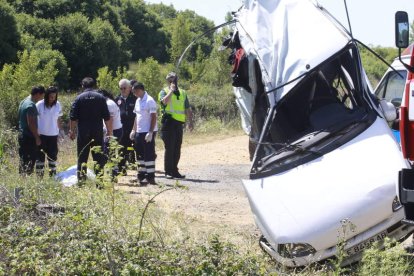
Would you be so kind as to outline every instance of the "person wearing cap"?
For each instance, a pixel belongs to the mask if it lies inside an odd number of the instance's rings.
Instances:
[[[40,101],[43,97],[46,89],[42,86],[34,86],[31,90],[31,94],[22,101],[20,103],[18,111],[19,123],[19,130],[18,137],[20,162],[19,163],[19,173],[24,176],[32,174],[33,172],[38,153],[38,148],[41,144],[40,134],[39,136],[37,119],[38,113],[36,106],[36,102]]]
[[[61,106],[58,100],[58,88],[54,86],[51,86],[46,89],[44,99],[36,103],[36,105],[38,112],[38,131],[40,135],[41,143],[41,150],[39,153],[36,163],[36,171],[37,175],[44,176],[45,160],[47,160],[49,168],[49,175],[52,176],[56,174],[56,170],[58,150],[58,137],[63,137],[64,133],[61,127],[61,116],[63,115]]]
[[[175,72],[171,72],[166,76],[167,84],[168,84],[165,88],[161,90],[158,96],[158,99],[162,108],[162,116],[161,123],[162,123],[160,135],[164,143],[165,150],[164,159],[164,169],[166,178],[172,178],[181,179],[186,177],[179,173],[178,165],[181,153],[181,147],[183,136],[183,128],[187,120],[190,131],[193,129],[192,118],[192,113],[186,91],[178,87],[177,82],[178,78]]]
[[[119,163],[119,169],[125,176],[126,172],[126,162],[127,158],[130,162],[134,162],[133,155],[129,157],[129,148],[132,148],[132,142],[129,138],[128,135],[131,131],[133,127],[135,119],[135,115],[134,111],[135,105],[137,98],[131,92],[131,82],[127,79],[122,79],[119,81],[120,95],[115,98],[115,102],[119,108],[120,112],[122,127],[123,135],[120,140],[120,144],[122,147],[120,151],[120,154],[122,158]]]
[[[103,120],[105,123],[108,136],[113,136],[112,127],[110,123],[110,115],[105,97],[96,91],[95,86],[95,79],[86,76],[81,82],[83,90],[76,98],[71,107],[70,114],[70,127],[69,134],[71,139],[74,140],[77,136],[77,153],[78,157],[77,168],[77,173],[78,181],[82,181],[86,180],[86,165],[91,148],[95,147],[102,147],[103,143]],[[96,164],[94,168],[95,174],[99,175],[105,164],[106,159],[102,151],[92,151],[92,157]]]
[[[133,85],[132,91],[137,98],[134,111],[136,115],[136,117],[134,125],[130,135],[131,140],[134,140],[134,145],[138,160],[138,173],[137,177],[140,184],[143,184],[145,179],[151,184],[155,185],[155,160],[156,156],[155,151],[155,137],[158,129],[157,124],[157,105],[154,99],[146,92],[143,83],[138,82]]]

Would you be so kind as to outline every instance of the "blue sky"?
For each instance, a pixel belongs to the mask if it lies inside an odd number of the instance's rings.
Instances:
[[[347,3],[354,37],[366,44],[376,46],[394,47],[394,16],[396,11],[400,10],[404,10],[408,12],[410,23],[414,20],[414,0],[347,0]],[[243,0],[144,0],[148,3],[163,3],[167,5],[172,4],[176,10],[182,10],[188,9],[196,11],[196,13],[214,21],[217,25],[224,22],[224,19],[227,12],[237,10],[242,4]],[[347,27],[348,25],[343,0],[319,0],[317,1]]]

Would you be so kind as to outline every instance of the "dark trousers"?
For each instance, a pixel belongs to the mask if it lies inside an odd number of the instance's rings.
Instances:
[[[119,163],[119,167],[122,172],[126,173],[126,164],[127,160],[130,163],[135,163],[134,147],[133,146],[129,136],[132,129],[132,127],[130,128],[124,128],[123,126],[123,134],[121,139],[120,140],[120,145],[123,147],[120,149],[120,153],[121,159]]]
[[[181,148],[183,136],[183,123],[179,122],[175,120],[169,120],[168,122],[163,124],[161,130],[161,137],[164,143],[165,150],[164,161],[164,166],[165,174],[174,175],[178,173],[178,165],[180,158],[181,152]]]
[[[105,162],[107,162],[111,157],[116,157],[119,153],[119,149],[118,148],[114,149],[111,149],[110,146],[110,141],[108,140],[106,140],[104,144],[104,153],[106,158]],[[113,135],[116,139],[118,143],[119,143],[122,138],[123,134],[123,132],[122,128],[117,129],[113,130]],[[118,165],[120,164],[116,164],[113,168],[112,173],[112,175],[117,175],[119,172]]]
[[[56,174],[56,169],[58,150],[58,136],[52,136],[40,135],[41,143],[40,149],[38,155],[36,163],[36,173],[40,176],[44,176],[45,159],[47,159],[49,168],[49,175],[51,176]]]
[[[96,175],[99,175],[101,171],[105,164],[105,156],[102,149],[103,141],[103,133],[102,129],[98,130],[90,129],[79,129],[77,137],[77,152],[78,156],[77,171],[78,180],[86,180],[87,167],[86,166],[91,148],[99,146],[101,149],[97,151],[92,150],[92,158],[96,163],[94,167],[94,171]]]
[[[149,142],[145,142],[145,137],[147,133],[135,133],[134,146],[137,155],[138,163],[138,180],[142,180],[147,177],[147,180],[155,178],[155,156],[156,158],[155,149],[155,140],[156,132],[153,133],[153,139]]]
[[[37,158],[38,150],[38,146],[36,145],[36,141],[34,137],[32,137],[19,133],[18,139],[19,147],[19,155],[20,159],[19,166],[19,173],[22,175],[29,175],[33,173],[35,164]]]

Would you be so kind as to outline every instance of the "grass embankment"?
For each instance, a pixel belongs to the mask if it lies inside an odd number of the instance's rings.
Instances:
[[[64,188],[54,180],[47,177],[39,179],[35,176],[23,178],[17,174],[17,152],[16,137],[14,133],[3,131],[0,136],[0,230],[0,275],[52,275],[57,274],[132,275],[278,275],[275,263],[255,246],[250,248],[224,241],[217,234],[194,238],[189,230],[192,221],[181,215],[173,216],[151,204],[155,193],[146,198],[136,197],[115,189],[115,184],[104,178],[104,189],[96,189],[95,182],[88,182],[82,187]],[[398,246],[386,250],[370,249],[359,265],[349,269],[340,268],[334,261],[330,268],[311,266],[294,271],[290,270],[284,271],[291,275],[413,275],[411,258]],[[240,129],[228,126],[224,127],[213,121],[210,126],[198,124],[198,131],[185,133],[184,145],[198,144],[231,136],[243,134]],[[60,145],[59,170],[76,163],[75,143],[67,141]],[[168,193],[168,189],[180,189],[180,187],[161,187],[159,191]]]

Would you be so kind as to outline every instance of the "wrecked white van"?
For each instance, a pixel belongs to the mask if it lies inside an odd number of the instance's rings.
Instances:
[[[360,259],[364,248],[387,237],[397,240],[405,239],[414,228],[401,223],[404,213],[397,196],[398,172],[403,168],[410,168],[409,163],[403,158],[400,148],[389,127],[380,104],[375,98],[362,66],[356,42],[348,31],[315,2],[304,0],[244,0],[244,6],[235,14],[236,26],[232,41],[226,45],[233,48],[235,54],[234,85],[252,96],[250,137],[257,143],[252,163],[250,179],[243,182],[255,220],[263,235],[260,241],[263,248],[280,263],[289,267],[302,266],[336,256],[338,242],[345,241],[346,264]]]

